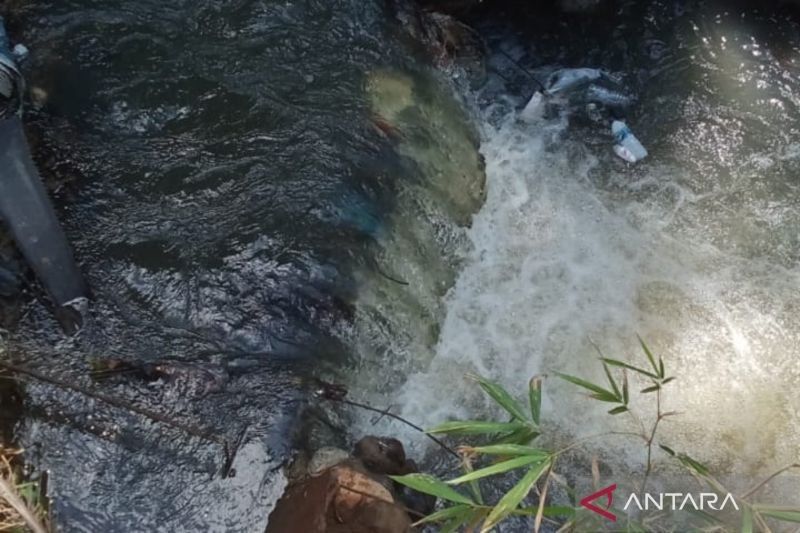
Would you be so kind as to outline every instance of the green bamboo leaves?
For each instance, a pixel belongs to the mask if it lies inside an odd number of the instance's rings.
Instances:
[[[591,398],[605,402],[617,404],[617,406],[609,410],[609,414],[617,415],[628,411],[630,398],[627,371],[631,371],[651,381],[652,385],[642,389],[640,393],[648,393],[660,391],[664,385],[674,380],[674,377],[667,377],[664,363],[661,357],[657,359],[644,341],[638,336],[640,345],[650,365],[650,369],[645,369],[623,361],[606,357],[600,352],[600,360],[609,385],[608,388],[574,376],[556,372],[559,377],[588,391]],[[623,369],[621,378],[615,378],[610,367]]]
[[[430,429],[429,433],[454,436],[481,436],[486,443],[479,446],[463,446],[459,448],[464,474],[447,481],[442,481],[430,476],[419,474],[391,477],[395,481],[412,489],[455,503],[419,521],[418,524],[435,522],[441,524],[441,531],[454,531],[465,525],[480,526],[480,532],[488,532],[511,514],[520,513],[519,506],[541,478],[553,465],[554,455],[548,451],[529,445],[539,434],[541,411],[541,391],[542,379],[538,376],[530,380],[527,406],[517,400],[503,387],[497,383],[472,374],[471,379],[509,415],[511,421],[503,422],[479,420],[449,421]],[[483,504],[480,497],[479,481],[489,477],[510,473],[519,469],[525,472],[515,486],[493,506]],[[476,498],[475,501],[452,487],[465,484]],[[473,459],[484,458],[482,468],[473,469]]]
[[[438,498],[449,501],[469,505],[474,505],[473,500],[459,492],[435,477],[427,474],[414,473],[402,476],[390,476],[393,480],[421,493],[432,495]]]

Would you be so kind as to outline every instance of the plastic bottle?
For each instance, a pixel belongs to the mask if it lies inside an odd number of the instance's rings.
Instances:
[[[572,89],[578,86],[594,81],[603,77],[604,73],[601,69],[583,68],[575,68],[573,69],[561,69],[551,74],[546,83],[546,92],[551,95]]]
[[[614,120],[611,126],[611,130],[615,140],[614,151],[619,157],[631,163],[634,163],[646,157],[648,154],[647,150],[635,136],[624,122],[619,120]]]

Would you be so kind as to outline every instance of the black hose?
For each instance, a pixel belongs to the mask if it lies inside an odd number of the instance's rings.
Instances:
[[[79,298],[88,296],[88,291],[81,274],[74,260],[72,252],[30,155],[21,120],[17,115],[0,121],[0,214],[9,228],[21,252],[34,271],[57,306],[61,307]]]

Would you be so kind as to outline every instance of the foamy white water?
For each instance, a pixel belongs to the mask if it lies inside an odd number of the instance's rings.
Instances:
[[[397,400],[403,415],[426,427],[456,417],[479,418],[487,405],[463,375],[472,371],[496,379],[522,394],[531,375],[560,371],[600,380],[602,375],[591,340],[609,356],[647,364],[634,336],[641,334],[656,352],[663,355],[668,371],[678,378],[665,392],[665,409],[684,413],[662,425],[660,441],[715,466],[721,473],[753,475],[796,461],[800,453],[800,371],[798,344],[800,298],[797,291],[800,271],[764,257],[738,255],[715,244],[719,238],[728,244],[733,230],[708,209],[708,197],[690,193],[692,179],[671,154],[656,154],[647,164],[632,169],[606,156],[598,146],[588,148],[560,119],[525,125],[509,109],[498,125],[485,128],[482,150],[487,162],[488,197],[469,232],[474,248],[446,302],[446,315],[434,356],[425,370],[410,375]],[[553,377],[547,380],[545,416],[551,428],[575,437],[611,430],[631,430],[629,418],[604,415],[607,406],[589,400]],[[592,443],[633,466],[644,459],[639,440]],[[646,400],[639,403],[650,411],[653,404]],[[787,246],[777,241],[764,246]]]

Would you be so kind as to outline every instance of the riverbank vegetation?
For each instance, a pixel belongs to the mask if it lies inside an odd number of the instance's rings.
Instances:
[[[15,532],[31,531],[35,533],[45,533],[49,531],[48,522],[48,512],[46,500],[42,492],[42,488],[38,482],[24,479],[21,470],[21,464],[18,460],[22,450],[0,447],[0,531]]]
[[[665,419],[680,415],[662,410],[662,396],[676,377],[668,374],[663,359],[656,356],[642,340],[641,347],[647,363],[640,365],[606,357],[597,350],[607,383],[595,383],[576,376],[557,373],[558,377],[585,391],[590,399],[610,404],[609,416],[631,416],[638,431],[627,433],[616,432],[580,438],[558,449],[548,449],[537,442],[541,434],[542,376],[530,380],[527,401],[521,402],[499,384],[478,376],[470,376],[504,413],[503,419],[448,421],[430,429],[427,433],[461,442],[458,452],[462,474],[447,480],[424,474],[413,474],[393,477],[395,481],[420,492],[436,496],[442,503],[439,510],[418,521],[417,525],[436,524],[437,531],[450,532],[461,530],[487,532],[503,521],[521,516],[532,518],[534,531],[538,533],[546,521],[559,531],[601,531],[612,523],[615,531],[675,531],[676,527],[702,531],[739,531],[743,533],[780,531],[800,524],[800,508],[781,507],[760,502],[759,497],[774,478],[800,467],[800,463],[784,466],[746,490],[735,494],[721,483],[710,469],[682,451],[676,451],[659,440],[658,428]],[[558,472],[559,461],[566,467],[565,455],[591,440],[601,439],[612,435],[627,437],[643,443],[646,458],[641,479],[624,488],[632,493],[645,493],[657,468],[656,453],[660,454],[696,481],[696,492],[718,495],[720,502],[729,494],[738,504],[720,513],[692,509],[679,515],[666,509],[633,513],[623,508],[624,499],[603,496],[595,502],[600,513],[584,510],[574,483]],[[488,501],[480,484],[486,481],[498,482],[498,476],[511,476],[516,483],[495,501]],[[601,468],[595,456],[591,462],[592,490],[601,490]],[[632,401],[652,402],[650,419],[635,414],[644,411],[632,409]],[[646,381],[648,386],[633,392],[629,376],[634,374]]]

